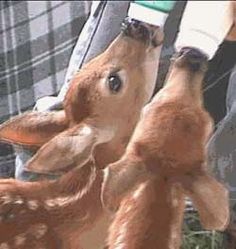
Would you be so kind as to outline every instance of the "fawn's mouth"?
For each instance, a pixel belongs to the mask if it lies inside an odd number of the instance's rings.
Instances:
[[[121,28],[122,33],[125,35],[137,40],[144,42],[144,43],[153,46],[151,47],[156,47],[162,44],[164,36],[162,30],[159,28],[155,26],[144,23],[137,20],[132,19],[128,17],[123,21]]]
[[[175,54],[174,58],[175,64],[179,67],[188,67],[192,72],[205,71],[206,71],[207,67],[207,56],[199,50],[195,48],[189,47],[183,47],[179,52]]]

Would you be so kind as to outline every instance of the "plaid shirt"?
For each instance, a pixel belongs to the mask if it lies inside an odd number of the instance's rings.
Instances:
[[[90,7],[89,1],[0,1],[0,123],[1,123],[13,116],[33,107],[37,99],[43,96],[56,94],[60,89],[64,82],[66,71],[72,50],[89,13]],[[14,168],[14,155],[11,146],[0,144],[0,176],[9,176],[9,171],[13,176]]]

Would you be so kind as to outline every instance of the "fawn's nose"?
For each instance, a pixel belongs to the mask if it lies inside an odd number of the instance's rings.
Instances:
[[[163,40],[163,34],[162,30],[157,27],[141,22],[137,20],[132,19],[128,17],[123,21],[121,28],[121,29],[123,33],[124,34],[137,40],[150,44],[155,47],[161,44]]]
[[[195,72],[202,70],[204,70],[205,71],[207,67],[207,56],[200,51],[200,50],[190,47],[184,47],[177,53],[175,57],[176,59],[176,64],[181,67],[186,67],[192,71]]]

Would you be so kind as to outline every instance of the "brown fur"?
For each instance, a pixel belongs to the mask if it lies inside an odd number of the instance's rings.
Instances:
[[[45,125],[39,130],[41,122],[41,117],[45,117],[44,113],[34,113],[31,124],[24,125],[31,113],[24,114],[21,118],[23,124],[19,127],[18,123],[19,117],[15,118],[0,127],[0,140],[26,145],[36,145],[41,147],[27,165],[28,169],[39,173],[62,174],[67,171],[60,179],[53,181],[44,180],[40,182],[26,183],[14,180],[0,180],[0,248],[7,245],[11,248],[24,249],[43,247],[49,249],[77,249],[82,247],[92,249],[86,245],[93,237],[89,238],[86,231],[91,230],[101,221],[101,228],[95,236],[95,240],[104,243],[103,239],[109,221],[103,211],[100,199],[101,184],[103,177],[101,170],[106,165],[119,159],[125,149],[130,136],[139,117],[142,106],[148,101],[154,88],[158,59],[161,47],[152,47],[143,42],[121,34],[108,48],[104,53],[94,59],[82,68],[72,81],[64,102],[64,111],[60,111],[63,116],[59,125],[60,129],[54,131],[54,122],[57,112],[51,114],[45,122],[51,129],[44,129]],[[119,71],[123,84],[120,92],[115,94],[111,93],[107,86],[108,75],[115,70]],[[38,224],[46,225],[47,231],[40,237],[32,236],[31,227]],[[20,234],[26,239],[20,247],[15,241]],[[44,140],[38,143],[38,139],[43,134]],[[93,248],[98,248],[99,244],[94,243]]]
[[[199,212],[202,223],[207,229],[225,229],[227,224],[229,214],[228,205],[227,190],[207,173],[205,145],[212,130],[212,120],[203,107],[201,85],[204,73],[204,62],[198,70],[194,66],[201,63],[187,54],[179,56],[172,65],[167,81],[164,87],[144,109],[142,116],[127,147],[126,152],[119,161],[112,164],[105,169],[105,181],[103,186],[102,197],[104,205],[112,210],[117,210],[114,221],[110,229],[108,241],[109,249],[179,249],[181,242],[181,231],[184,209],[184,199],[185,195],[190,196]]]

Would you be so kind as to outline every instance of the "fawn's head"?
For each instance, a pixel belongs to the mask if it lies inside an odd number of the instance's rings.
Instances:
[[[166,95],[169,102],[170,98],[175,101],[178,99],[183,103],[191,103],[196,106],[201,106],[203,101],[202,94],[202,86],[203,78],[207,69],[207,56],[197,49],[190,47],[184,47],[177,53],[172,57],[172,62],[167,76],[165,82],[164,86],[161,92],[163,92],[163,96]],[[159,95],[156,95],[156,98],[159,98]],[[169,94],[164,94],[165,92]]]
[[[74,77],[69,88],[64,101],[64,110],[52,112],[30,112],[18,116],[0,126],[0,140],[16,144],[41,147],[29,163],[27,169],[39,173],[61,173],[77,165],[82,165],[91,158],[94,147],[99,144],[111,141],[114,137],[130,135],[130,128],[136,123],[142,106],[148,101],[152,94],[155,85],[158,57],[163,38],[161,30],[153,28],[131,20],[126,20],[123,24],[122,32],[107,49],[104,53],[93,59],[80,70]]]
[[[163,38],[160,30],[153,31],[152,28],[131,20],[126,20],[123,24],[121,33],[108,48],[104,53],[92,60],[80,70],[73,80],[65,99],[65,113],[72,122],[77,123],[87,119],[97,126],[108,127],[117,130],[122,123],[124,123],[124,118],[127,120],[131,119],[150,98],[154,89],[157,69],[157,55],[160,51],[160,44]]]

